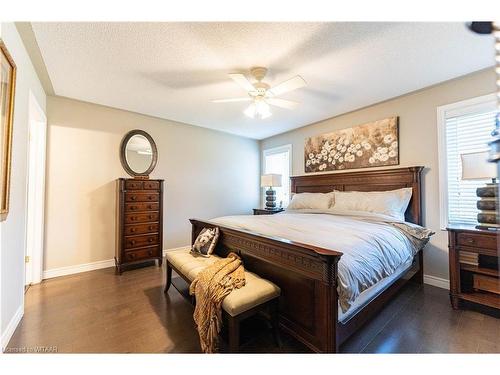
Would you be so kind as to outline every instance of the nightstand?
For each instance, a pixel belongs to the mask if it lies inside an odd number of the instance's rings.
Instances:
[[[457,310],[463,300],[492,308],[500,309],[500,289],[499,254],[497,248],[497,232],[493,231],[478,229],[471,225],[460,225],[447,227],[449,238],[449,259],[450,281],[450,296],[452,307]]]
[[[255,208],[254,210],[253,208],[253,215],[270,215],[278,213],[284,211],[284,209],[282,208],[278,208],[270,210],[268,209]]]

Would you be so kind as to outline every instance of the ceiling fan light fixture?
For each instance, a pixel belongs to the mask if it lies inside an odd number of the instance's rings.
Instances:
[[[263,100],[259,99],[257,99],[245,109],[244,113],[247,117],[265,119],[271,116],[272,114],[270,110],[270,106]]]
[[[255,119],[256,111],[256,107],[255,103],[251,103],[244,111],[244,114],[248,117],[253,119],[254,117]]]

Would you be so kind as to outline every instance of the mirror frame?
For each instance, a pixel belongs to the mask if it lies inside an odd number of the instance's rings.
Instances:
[[[130,131],[126,134],[122,140],[120,148],[120,160],[123,167],[128,174],[134,177],[148,177],[152,172],[156,166],[158,157],[157,147],[152,137],[146,132],[138,129],[135,129]],[[136,135],[140,135],[145,137],[149,142],[151,146],[152,150],[152,160],[150,165],[146,171],[141,173],[138,173],[132,170],[128,164],[126,157],[126,147],[130,139]]]

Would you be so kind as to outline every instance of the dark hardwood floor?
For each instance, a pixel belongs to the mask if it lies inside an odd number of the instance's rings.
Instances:
[[[40,284],[30,287],[26,294],[25,313],[8,346],[7,351],[15,352],[19,348],[56,347],[59,353],[197,353],[200,349],[192,317],[193,306],[172,287],[167,295],[163,294],[164,270],[157,267],[148,267],[126,272],[119,276],[110,268],[47,280]],[[500,353],[500,318],[466,310],[455,311],[451,309],[447,291],[427,285],[423,286],[412,284],[403,289],[384,309],[379,315],[341,347],[343,353],[467,353],[486,352]],[[242,353],[305,353],[308,349],[287,335],[282,334],[283,345],[281,349],[275,347],[271,333],[264,321],[257,318],[242,323]]]

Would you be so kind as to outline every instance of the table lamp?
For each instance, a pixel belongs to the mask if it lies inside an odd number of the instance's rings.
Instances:
[[[496,181],[497,176],[495,163],[488,162],[489,151],[467,153],[461,155],[462,167],[462,180],[475,180],[491,178],[492,182],[476,189],[476,194],[478,198],[477,207],[480,211],[477,216],[478,225],[476,227],[480,229],[500,229],[500,227],[496,212],[498,205],[498,184]]]
[[[266,192],[266,209],[271,210],[276,209],[276,191],[271,188],[276,187],[282,187],[281,180],[282,175],[276,174],[266,174],[261,176],[261,187],[270,187]]]

